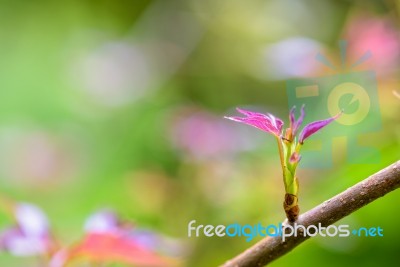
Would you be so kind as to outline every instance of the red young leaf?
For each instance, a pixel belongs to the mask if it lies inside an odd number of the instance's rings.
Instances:
[[[96,262],[118,262],[127,264],[131,264],[135,266],[150,267],[162,267],[179,266],[178,261],[174,259],[161,256],[149,249],[143,246],[139,243],[125,234],[107,233],[91,233],[86,236],[84,240],[69,250],[67,258],[68,258],[67,262],[70,262],[76,259],[80,259],[84,258]]]

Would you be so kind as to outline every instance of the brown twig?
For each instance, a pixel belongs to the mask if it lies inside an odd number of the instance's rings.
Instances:
[[[319,205],[303,214],[300,215],[296,223],[303,226],[316,225],[320,223],[323,228],[334,223],[371,202],[400,187],[400,160],[393,164],[378,172]],[[245,267],[264,266],[284,255],[301,243],[305,241],[308,237],[298,235],[297,237],[291,236],[286,238],[284,242],[280,236],[274,237],[267,237],[257,243],[242,253],[222,265],[224,267]]]

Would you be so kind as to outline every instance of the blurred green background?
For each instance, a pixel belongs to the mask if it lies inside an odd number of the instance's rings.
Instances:
[[[365,165],[348,165],[342,150],[337,151],[332,169],[299,169],[300,207],[304,212],[400,158],[400,99],[395,98],[391,91],[399,89],[400,53],[399,29],[400,1],[322,1],[312,0],[290,1],[237,0],[79,1],[0,1],[0,193],[18,201],[32,202],[43,208],[50,218],[55,235],[65,244],[73,243],[83,235],[82,224],[88,215],[99,208],[108,207],[142,227],[152,229],[182,240],[185,244],[186,266],[217,266],[257,241],[245,242],[245,238],[187,238],[187,223],[194,219],[200,224],[276,224],[284,218],[282,203],[284,192],[275,140],[261,131],[223,120],[223,115],[232,115],[236,106],[258,108],[286,119],[288,112],[286,81],[298,77],[316,77],[335,73],[314,60],[315,54],[321,52],[334,62],[340,62],[337,40],[346,39],[349,43],[349,59],[354,60],[370,49],[374,57],[361,67],[374,70],[377,74],[382,123],[381,130],[370,135],[365,141],[373,144],[381,153],[380,163]],[[397,208],[400,204],[400,191],[396,191],[356,212],[340,222],[356,227],[379,226],[384,229],[384,237],[366,238],[313,238],[270,266],[397,266],[400,235]],[[32,259],[16,258],[1,252],[0,266],[32,266]],[[0,228],[8,226],[8,220],[3,213],[0,217]]]

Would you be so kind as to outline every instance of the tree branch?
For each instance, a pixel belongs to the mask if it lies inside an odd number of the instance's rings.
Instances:
[[[295,222],[299,225],[303,225],[306,227],[310,225],[318,225],[319,222],[324,227],[328,226],[334,223],[371,202],[400,187],[400,160],[378,172],[319,205],[303,214],[299,216],[299,219]],[[290,236],[283,242],[281,236],[273,237],[268,236],[234,258],[221,265],[224,267],[246,267],[263,266],[284,255],[309,238],[299,235],[296,237]]]

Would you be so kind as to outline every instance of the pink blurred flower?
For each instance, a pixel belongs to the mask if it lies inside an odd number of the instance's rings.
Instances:
[[[59,186],[70,181],[76,177],[76,173],[84,161],[82,157],[82,147],[78,146],[77,142],[66,135],[60,135],[39,129],[7,127],[0,129],[0,145],[2,149],[0,152],[0,179],[6,179],[9,184],[24,188],[35,188],[36,190],[47,191],[54,189],[55,186]]]
[[[395,27],[394,23],[387,19],[362,16],[363,17],[357,17],[351,20],[345,33],[346,38],[349,42],[349,55],[352,59],[354,61],[368,51],[372,52],[372,58],[368,61],[379,74],[386,74],[394,71],[392,70],[399,67],[400,53],[400,43],[399,32]]]
[[[206,111],[199,111],[187,110],[178,114],[172,124],[170,133],[172,144],[179,150],[185,153],[185,157],[196,161],[202,161],[210,159],[221,158],[233,155],[239,150],[243,148],[243,143],[239,135],[233,131],[231,126],[225,122],[221,121],[219,116],[216,116]]]

